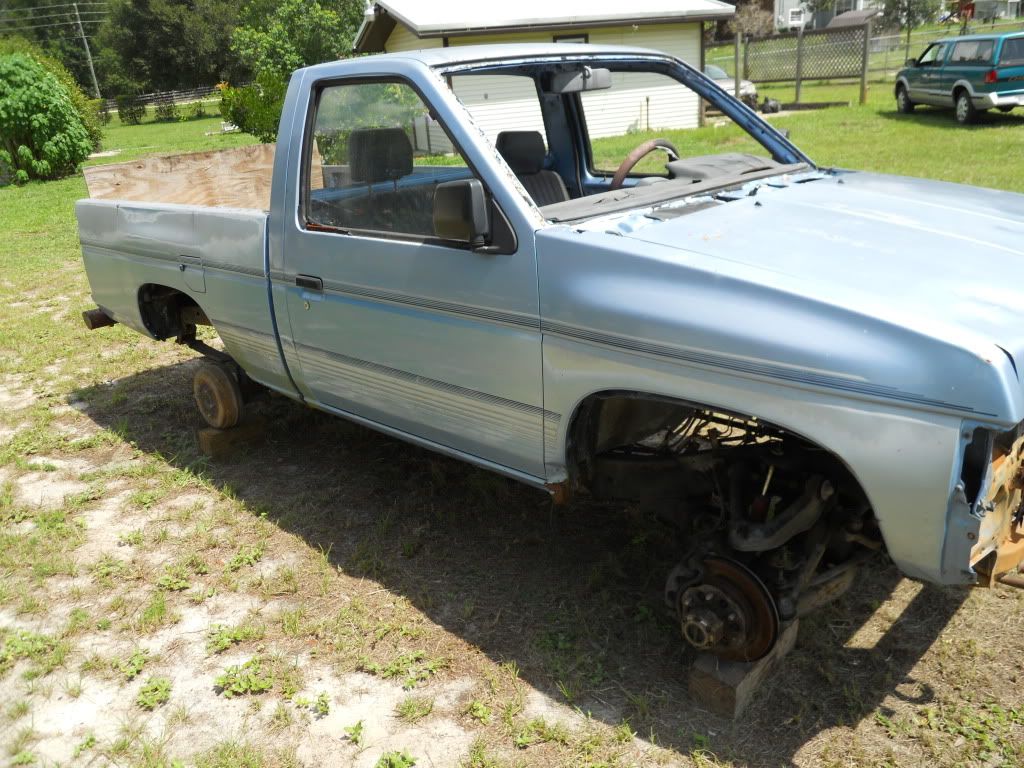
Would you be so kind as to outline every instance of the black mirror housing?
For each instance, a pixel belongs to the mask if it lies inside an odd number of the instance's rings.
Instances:
[[[908,58],[905,62],[905,66],[910,67],[918,66],[917,65],[917,60],[914,58]]]
[[[436,236],[448,240],[467,242],[475,249],[486,245],[490,234],[488,203],[482,183],[476,178],[439,183],[435,188],[433,202],[433,225]]]

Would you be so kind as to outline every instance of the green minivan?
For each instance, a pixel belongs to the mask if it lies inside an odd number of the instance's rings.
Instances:
[[[910,114],[918,104],[952,108],[959,124],[971,123],[980,112],[995,108],[1005,112],[1024,105],[1024,31],[999,35],[975,35],[943,39],[931,43],[917,59],[910,59],[898,74],[895,86],[895,95],[898,111]]]

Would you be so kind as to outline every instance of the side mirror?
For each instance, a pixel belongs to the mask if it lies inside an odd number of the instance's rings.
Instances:
[[[910,67],[912,67],[917,66],[918,62],[915,58],[908,58],[905,62],[905,66]]]
[[[482,183],[476,178],[440,183],[435,187],[433,202],[433,225],[435,234],[442,239],[465,242],[475,249],[485,245],[490,234],[488,204]]]

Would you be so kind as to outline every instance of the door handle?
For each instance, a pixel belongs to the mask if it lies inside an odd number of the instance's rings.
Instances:
[[[323,291],[323,282],[321,278],[313,276],[298,274],[295,278],[295,285],[299,287],[317,291]]]

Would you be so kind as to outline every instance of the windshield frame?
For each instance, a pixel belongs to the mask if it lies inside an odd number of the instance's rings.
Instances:
[[[800,170],[817,170],[816,164],[778,130],[743,103],[726,92],[714,80],[680,59],[664,54],[628,51],[603,51],[569,52],[562,54],[537,54],[518,57],[504,56],[437,65],[434,69],[440,77],[461,74],[536,73],[547,65],[581,64],[618,70],[650,71],[671,77],[730,119],[766,150],[779,166],[778,170],[766,171],[762,174],[768,176]],[[737,185],[737,178],[723,178],[696,185],[667,183],[646,187],[640,195],[645,201],[632,201],[636,188],[623,188],[615,193],[626,193],[613,203],[591,214],[595,216],[614,210],[623,210],[662,201],[662,187],[665,201],[691,196],[698,186],[705,191]],[[576,135],[571,137],[580,154],[581,171],[585,172],[594,165],[585,124],[577,120],[575,126]],[[534,208],[548,223],[554,223],[544,210],[531,201]],[[761,178],[762,173],[748,175],[743,181]],[[467,109],[464,118],[478,129]],[[568,100],[579,108],[578,93]],[[491,144],[497,159],[504,162]]]

